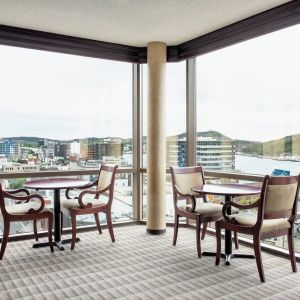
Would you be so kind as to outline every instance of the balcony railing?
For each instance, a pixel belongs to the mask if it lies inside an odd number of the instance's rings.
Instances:
[[[118,223],[127,222],[131,220],[141,222],[146,221],[143,218],[143,214],[137,214],[136,211],[143,207],[146,211],[146,198],[142,191],[146,192],[146,181],[141,180],[141,188],[136,189],[134,181],[140,176],[147,173],[147,169],[143,168],[139,170],[131,168],[121,168],[117,170],[117,176],[123,174],[130,174],[135,177],[131,178],[132,185],[131,188],[131,194],[132,200],[130,204],[128,201],[122,202],[122,191],[117,191],[115,194],[115,207],[122,205],[132,205],[132,212],[130,217],[125,220],[125,218],[117,220],[115,219]],[[94,169],[70,171],[51,171],[29,172],[0,173],[0,180],[19,178],[25,178],[71,176],[77,176],[98,175],[98,169]],[[213,171],[206,170],[205,173],[205,177],[209,180],[226,180],[226,182],[234,181],[235,182],[240,181],[259,184],[263,181],[264,176],[261,175],[245,174],[231,172]],[[285,253],[287,245],[285,240],[275,240],[273,241],[267,241],[267,247],[273,250]],[[169,203],[172,203],[172,196],[170,180],[170,172],[168,168],[166,171],[167,175],[167,193],[166,198]],[[295,246],[296,250],[300,255],[300,225],[298,233],[298,224],[295,227]],[[80,225],[87,224],[86,228],[93,227],[93,223],[85,223],[84,220],[80,220]],[[173,221],[172,214],[168,210],[168,222]],[[245,237],[240,238],[247,242],[251,241]],[[24,232],[23,235],[29,235]],[[68,225],[64,228],[68,229]],[[22,237],[22,233],[18,235]]]

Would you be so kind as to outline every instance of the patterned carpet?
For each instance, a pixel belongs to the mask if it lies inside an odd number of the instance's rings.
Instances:
[[[218,267],[214,265],[214,257],[197,258],[195,243],[195,233],[193,229],[179,228],[178,245],[175,247],[171,245],[172,237],[172,228],[167,228],[167,234],[159,236],[152,236],[145,233],[145,226],[134,226],[120,227],[115,229],[116,243],[111,243],[107,229],[103,231],[102,237],[95,231],[78,234],[82,241],[76,245],[75,251],[71,251],[68,244],[66,251],[50,253],[49,248],[31,249],[32,241],[9,242],[4,259],[0,263],[0,300],[13,299],[127,299],[240,299],[300,299],[300,273],[292,273],[289,260],[263,253],[263,260],[267,282],[261,285],[254,260],[235,259],[229,267],[221,263]],[[215,251],[215,238],[208,235],[202,244],[202,251]],[[253,253],[251,248],[241,247],[240,252],[247,253]]]

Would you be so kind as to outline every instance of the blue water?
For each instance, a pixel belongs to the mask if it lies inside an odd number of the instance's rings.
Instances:
[[[285,161],[281,161],[270,159],[264,158],[252,157],[240,155],[236,155],[235,158],[236,170],[238,170],[242,173],[246,173],[263,175],[272,174],[273,169],[279,169],[291,171],[291,175],[296,175],[300,173],[300,162]]]

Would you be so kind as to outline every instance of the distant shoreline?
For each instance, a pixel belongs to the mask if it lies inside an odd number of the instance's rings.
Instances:
[[[282,157],[284,158],[279,157],[279,158],[268,156],[255,155],[243,153],[237,152],[236,151],[235,155],[251,157],[259,158],[264,159],[269,159],[279,161],[287,161],[296,162],[300,162],[300,158],[298,159],[290,158],[286,158]]]

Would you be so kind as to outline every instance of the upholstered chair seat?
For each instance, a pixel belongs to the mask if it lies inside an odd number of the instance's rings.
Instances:
[[[198,214],[202,215],[204,217],[221,217],[222,215],[222,211],[223,205],[219,204],[209,203],[197,203],[196,207],[194,210],[195,213]],[[186,205],[179,206],[179,209],[183,210],[188,211],[190,210],[192,205],[188,204]],[[232,209],[232,214],[235,214],[239,211],[235,208]]]
[[[279,218],[277,219],[264,219],[262,224],[261,231],[261,232],[265,233],[280,230],[289,229],[291,226],[290,221],[289,223],[288,219],[283,218]],[[257,216],[254,214],[236,214],[238,215],[233,215],[229,216],[230,219],[234,218],[237,222],[237,224],[242,225],[249,226],[253,226],[256,224],[257,220]]]
[[[65,214],[69,216],[71,216],[71,211],[73,208],[77,208],[80,209],[79,202],[78,204],[78,199],[65,199],[61,201],[61,211]],[[108,197],[102,196],[101,199],[97,199],[88,197],[83,198],[83,204],[88,205],[86,204],[91,203],[92,204],[92,208],[104,206],[106,205],[108,201]]]
[[[8,205],[6,206],[6,210],[9,214],[16,215],[24,214],[28,214],[30,209],[38,210],[40,207],[40,203],[32,202],[28,202],[30,203],[24,203]],[[47,208],[43,208],[42,212],[47,211],[49,210]],[[1,215],[1,211],[0,213]]]

